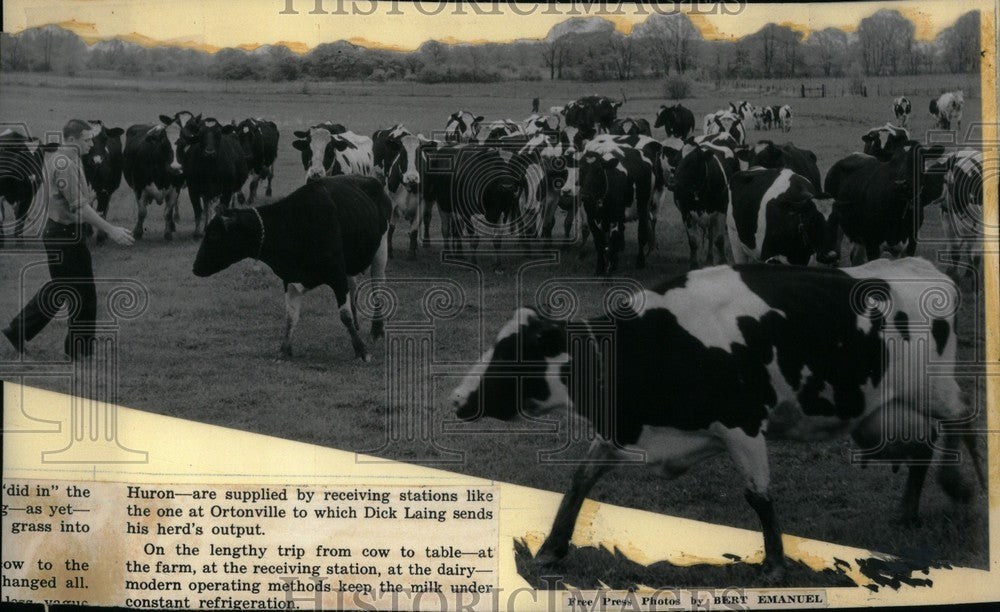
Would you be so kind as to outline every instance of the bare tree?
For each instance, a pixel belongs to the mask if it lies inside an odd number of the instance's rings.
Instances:
[[[633,65],[636,58],[636,46],[634,40],[631,36],[626,36],[616,33],[610,37],[609,44],[613,66],[618,80],[629,80],[632,75]]]
[[[904,57],[910,53],[914,42],[915,25],[895,10],[881,10],[870,17],[861,20],[858,30],[859,47],[865,72],[870,75],[877,74],[898,75],[899,67]]]
[[[543,43],[542,47],[543,55],[543,63],[550,71],[550,80],[557,78],[562,78],[562,72],[569,54],[569,46],[562,38],[558,38],[553,41]]]
[[[943,43],[945,63],[952,72],[975,72],[979,71],[980,49],[980,15],[978,11],[972,11],[960,17],[953,26],[943,31],[940,37]]]

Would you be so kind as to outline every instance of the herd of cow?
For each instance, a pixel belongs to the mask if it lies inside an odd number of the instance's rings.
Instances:
[[[637,269],[646,264],[659,209],[670,192],[684,222],[690,250],[690,273],[638,293],[617,317],[613,343],[599,342],[600,317],[574,328],[584,343],[571,346],[569,326],[528,307],[519,309],[451,397],[459,419],[510,418],[568,409],[593,422],[597,436],[587,462],[579,468],[538,557],[547,563],[565,555],[580,506],[594,483],[622,454],[639,449],[670,478],[710,456],[728,450],[747,484],[746,498],[761,519],[767,566],[780,572],[784,551],[771,499],[765,435],[814,440],[849,430],[863,448],[879,448],[875,459],[911,463],[900,518],[914,523],[929,458],[966,447],[980,470],[975,439],[935,425],[971,417],[953,376],[941,374],[924,381],[892,374],[909,356],[910,338],[927,336],[927,358],[945,370],[956,361],[955,312],[927,308],[928,290],[944,291],[957,304],[956,284],[924,259],[879,259],[883,253],[913,255],[925,206],[937,204],[956,247],[971,250],[959,230],[982,213],[982,157],[979,151],[952,152],[911,139],[905,127],[912,105],[903,97],[894,102],[895,121],[860,135],[865,150],[835,162],[822,182],[815,153],[790,143],[748,142],[746,129],[791,131],[793,110],[787,105],[759,107],[743,101],[706,116],[696,137],[694,113],[680,104],[661,106],[651,129],[664,129],[665,139],[654,139],[647,119],[617,117],[621,101],[590,95],[520,123],[457,112],[446,120],[441,139],[428,139],[399,125],[363,137],[334,122],[295,132],[292,146],[301,153],[305,186],[265,206],[233,207],[233,197],[253,205],[259,180],[271,181],[279,136],[275,123],[257,118],[226,124],[185,111],[124,130],[93,122],[99,131],[84,166],[103,212],[123,175],[139,205],[134,235],[140,238],[149,201],[164,202],[167,239],[176,231],[177,195],[186,185],[195,213],[195,233],[204,235],[192,271],[208,276],[248,257],[268,264],[285,283],[287,325],[281,352],[289,356],[304,291],[329,284],[358,357],[369,360],[354,308],[354,277],[366,270],[382,281],[396,224],[406,223],[410,255],[415,257],[420,231],[428,241],[431,209],[437,206],[445,245],[461,250],[462,240],[493,239],[552,241],[556,210],[565,210],[565,236],[578,221],[584,242],[592,234],[598,275],[615,273],[630,220],[638,225]],[[954,91],[930,103],[939,129],[961,126],[962,93]],[[954,499],[969,500],[973,492],[955,464],[945,464],[938,473],[941,486]],[[909,419],[936,433],[928,440],[887,436],[884,424]],[[28,205],[41,173],[27,173],[17,190],[5,181],[3,197]],[[605,405],[583,380],[611,386],[614,402]],[[852,267],[839,269],[842,237],[848,239]],[[20,139],[37,168],[44,150]],[[381,314],[372,320],[372,337],[383,334]],[[240,191],[249,177],[252,183],[245,199]],[[213,201],[218,213],[206,220]]]

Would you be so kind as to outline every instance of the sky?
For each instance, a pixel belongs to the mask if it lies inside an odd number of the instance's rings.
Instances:
[[[654,7],[614,2],[567,5],[539,5],[508,2],[466,2],[451,6],[435,0],[414,4],[399,1],[337,0],[3,0],[3,30],[11,33],[46,24],[60,24],[73,30],[89,42],[116,36],[131,36],[134,40],[186,42],[210,51],[217,48],[279,43],[300,43],[298,51],[336,40],[353,40],[364,45],[410,50],[429,39],[457,42],[511,41],[520,38],[543,38],[552,26],[573,16],[602,15],[612,20],[623,33],[655,12]],[[737,16],[738,2],[701,3],[693,20],[707,38],[737,37],[757,31],[768,22],[784,23],[805,31],[837,26],[852,31],[860,19],[882,8],[897,9],[917,25],[917,39],[929,40],[964,13],[977,8],[992,13],[993,2],[971,0],[926,0],[922,1],[803,4],[747,4]],[[674,5],[665,2],[657,7],[661,13],[675,11]],[[318,4],[322,13],[315,13]]]

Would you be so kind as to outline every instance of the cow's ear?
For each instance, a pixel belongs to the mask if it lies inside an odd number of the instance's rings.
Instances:
[[[303,139],[309,137],[309,131],[298,130],[297,131],[293,131],[293,135],[297,138]]]
[[[225,135],[231,134],[235,131],[235,127],[231,124],[222,127],[222,134]]]
[[[292,146],[296,149],[302,151],[309,149],[309,142],[305,140],[297,140],[292,142]]]
[[[166,126],[169,125],[174,122],[174,118],[167,115],[161,115],[160,114],[159,119],[162,124]]]
[[[107,134],[112,137],[116,137],[120,136],[124,133],[124,129],[119,127],[107,129]]]
[[[343,151],[354,145],[345,139],[341,138],[336,139],[332,139],[331,143],[335,149],[339,151]]]

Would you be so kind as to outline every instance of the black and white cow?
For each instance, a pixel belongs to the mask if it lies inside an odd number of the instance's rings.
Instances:
[[[481,115],[477,116],[467,111],[462,110],[452,114],[446,123],[445,130],[445,141],[450,144],[457,144],[469,142],[475,139],[478,135],[480,124],[485,118]]]
[[[136,224],[132,232],[134,239],[141,239],[144,233],[144,223],[149,203],[154,201],[164,207],[164,238],[170,240],[176,229],[178,197],[185,180],[177,149],[181,131],[173,116],[161,115],[159,124],[142,124],[130,126],[126,131],[123,155],[123,177],[135,195],[137,208]]]
[[[782,145],[777,145],[768,140],[761,140],[753,148],[753,156],[749,165],[772,169],[781,168],[787,168],[809,180],[818,194],[822,189],[822,183],[815,153],[809,150],[802,149],[789,142]]]
[[[663,127],[665,132],[668,137],[674,137],[683,139],[689,137],[694,130],[695,124],[694,114],[679,103],[673,106],[661,105],[654,124],[653,128]]]
[[[844,233],[850,244],[851,262],[856,265],[879,257],[883,249],[913,255],[917,244],[917,233],[923,221],[923,208],[940,197],[944,183],[944,171],[934,169],[944,152],[941,146],[925,146],[915,141],[910,141],[895,153],[889,162],[883,162],[871,156],[855,153],[835,163],[826,176],[824,190],[842,203],[840,218]]]
[[[313,164],[312,148],[310,145],[310,130],[318,128],[326,129],[330,134],[339,135],[347,131],[346,127],[342,124],[330,122],[325,122],[311,126],[308,130],[299,130],[293,131],[293,136],[297,139],[292,142],[292,147],[299,151],[300,153],[303,170],[308,170]]]
[[[889,161],[895,153],[910,141],[909,133],[906,129],[888,123],[881,127],[873,128],[861,138],[865,144],[863,153],[874,156],[881,161]]]
[[[894,99],[893,104],[893,110],[896,121],[900,127],[905,127],[907,126],[912,110],[912,106],[910,101],[905,96],[901,96]]]
[[[744,124],[754,117],[755,108],[748,101],[744,100],[737,103],[729,103],[730,108],[730,112],[736,114]]]
[[[335,176],[311,181],[277,202],[259,207],[228,210],[210,221],[193,265],[193,273],[200,278],[213,275],[246,258],[254,258],[268,265],[284,282],[286,306],[285,336],[281,346],[281,355],[292,356],[291,340],[300,315],[303,293],[320,285],[330,286],[335,295],[341,321],[350,334],[356,357],[368,362],[372,358],[359,334],[356,305],[355,277],[369,269],[373,280],[383,282],[387,253],[387,231],[391,205],[380,181],[372,177],[352,176]],[[381,338],[384,322],[377,309],[370,328],[373,339]]]
[[[389,164],[391,163],[390,156],[388,149],[390,140],[398,140],[407,135],[412,133],[401,124],[397,124],[387,129],[380,129],[375,131],[372,136],[373,148],[373,166],[377,177],[384,181],[388,173]]]
[[[839,213],[833,198],[819,193],[808,179],[788,169],[754,169],[736,173],[730,179],[731,203],[727,210],[727,228],[734,262],[738,264],[775,261],[797,265],[816,263],[824,265],[836,265],[840,257]]]
[[[946,161],[947,171],[945,176],[943,193],[938,202],[941,208],[942,224],[954,257],[945,271],[954,278],[959,277],[959,266],[964,267],[966,276],[977,274],[981,269],[984,218],[983,213],[984,196],[983,191],[983,159],[981,151],[964,150],[952,153]]]
[[[624,118],[616,119],[611,128],[609,133],[613,135],[622,135],[637,136],[642,135],[647,136],[651,136],[651,131],[649,123],[646,119],[642,118],[636,119],[630,118]]]
[[[248,118],[240,123],[237,127],[237,133],[240,143],[247,158],[250,174],[250,183],[246,203],[252,206],[255,201],[259,182],[264,179],[268,180],[265,195],[270,198],[272,194],[272,183],[274,176],[274,163],[277,157],[278,145],[280,135],[277,126],[274,122],[261,118]]]
[[[577,150],[581,151],[587,142],[599,133],[609,133],[617,116],[618,109],[623,105],[624,101],[615,101],[605,96],[590,95],[571,102],[560,111],[565,119],[566,131]]]
[[[324,176],[348,175],[352,174],[377,177],[374,164],[373,143],[371,138],[350,131],[334,134],[323,126],[309,129],[308,139],[295,141],[292,145],[299,150],[310,149],[310,162],[306,170],[306,181],[315,180]]]
[[[698,145],[684,151],[674,174],[674,200],[684,223],[690,251],[690,269],[726,262],[726,213],[729,203],[729,177],[740,169],[735,155],[731,157],[719,147]]]
[[[597,257],[595,275],[612,274],[617,270],[619,253],[623,250],[625,223],[636,219],[638,227],[638,249],[635,268],[645,268],[647,247],[655,227],[656,212],[664,185],[659,164],[661,144],[650,137],[599,135],[588,143],[577,161],[576,178],[571,174],[563,188],[563,195],[576,187],[586,219],[588,228],[593,235]]]
[[[544,115],[534,114],[525,120],[522,131],[526,136],[530,138],[538,134],[544,134],[551,137],[557,137],[560,131],[561,124],[560,117],[558,113]]]
[[[764,106],[760,108],[761,125],[763,129],[768,130],[777,125],[776,109],[780,107],[770,106]]]
[[[792,124],[792,111],[790,105],[781,105],[783,106],[773,108],[774,122],[776,126],[780,128],[783,132],[787,132],[791,130]]]
[[[555,222],[555,213],[560,204],[561,188],[567,181],[569,164],[575,162],[567,134],[561,132],[553,136],[543,133],[538,133],[531,137],[517,152],[511,160],[511,166],[522,182],[520,207],[524,221],[523,234],[527,237],[537,239],[548,239],[552,237],[552,232]],[[569,222],[565,227],[568,238],[572,221],[572,208],[566,218]]]
[[[525,136],[523,129],[516,123],[510,120],[498,120],[481,124],[474,141],[481,145],[497,145],[508,140],[511,136]]]
[[[223,125],[213,118],[200,119],[194,118],[186,123],[182,132],[182,154],[184,175],[195,212],[197,235],[203,212],[206,219],[213,212],[227,209],[232,205],[234,196],[238,196],[249,175],[248,159],[237,134],[237,127],[232,124]]]
[[[112,194],[119,188],[122,179],[123,153],[121,137],[124,133],[123,129],[118,127],[108,128],[99,120],[88,121],[93,127],[93,145],[87,155],[82,156],[85,178],[97,196],[96,211],[105,219]],[[106,237],[101,231],[96,239],[101,243]]]
[[[770,485],[768,441],[782,439],[810,442],[850,432],[861,449],[880,449],[879,459],[902,462],[915,455],[900,508],[903,521],[916,522],[921,491],[931,458],[942,458],[937,481],[951,497],[968,502],[974,490],[953,456],[965,442],[985,488],[975,438],[937,425],[971,418],[953,373],[957,344],[953,312],[931,313],[923,306],[929,287],[951,296],[949,304],[958,303],[956,286],[924,259],[891,261],[880,260],[855,268],[838,269],[759,265],[721,266],[691,272],[634,295],[625,312],[610,313],[613,342],[607,342],[608,316],[570,323],[545,318],[531,308],[519,309],[449,398],[459,420],[536,418],[566,412],[590,423],[595,438],[561,502],[551,530],[535,557],[536,564],[551,564],[566,556],[580,508],[595,483],[618,463],[631,462],[641,452],[647,465],[671,480],[714,455],[727,452],[745,486],[745,498],[762,523],[764,554],[763,569],[777,579],[784,565],[781,530]],[[886,435],[884,429],[890,423],[907,423],[907,431],[939,431],[933,446],[922,441],[901,442],[902,433]],[[930,359],[943,373],[929,378],[911,377],[902,365],[913,359]]]
[[[5,129],[0,135],[0,222],[4,226],[0,232],[0,246],[3,242],[5,230],[10,226],[14,239],[20,239],[35,196],[44,179],[43,155],[47,147],[53,149],[60,145],[41,145],[37,138],[32,138],[11,129]],[[13,222],[6,221],[6,205],[12,206]]]
[[[728,110],[721,110],[704,116],[703,136],[708,137],[722,133],[726,133],[733,137],[738,145],[746,144],[746,130],[739,115]]]
[[[929,113],[935,117],[935,128],[946,130],[961,130],[961,124],[964,101],[964,95],[962,90],[952,92],[946,92],[936,99],[931,100],[929,106]]]
[[[388,232],[388,241],[389,257],[392,257],[392,240],[396,224],[402,221],[407,222],[409,239],[408,254],[411,259],[416,259],[417,241],[420,226],[422,222],[427,236],[426,219],[423,208],[423,200],[420,195],[422,174],[424,166],[421,137],[407,133],[397,138],[384,139],[385,152],[385,164],[386,190],[393,204],[392,217]]]

